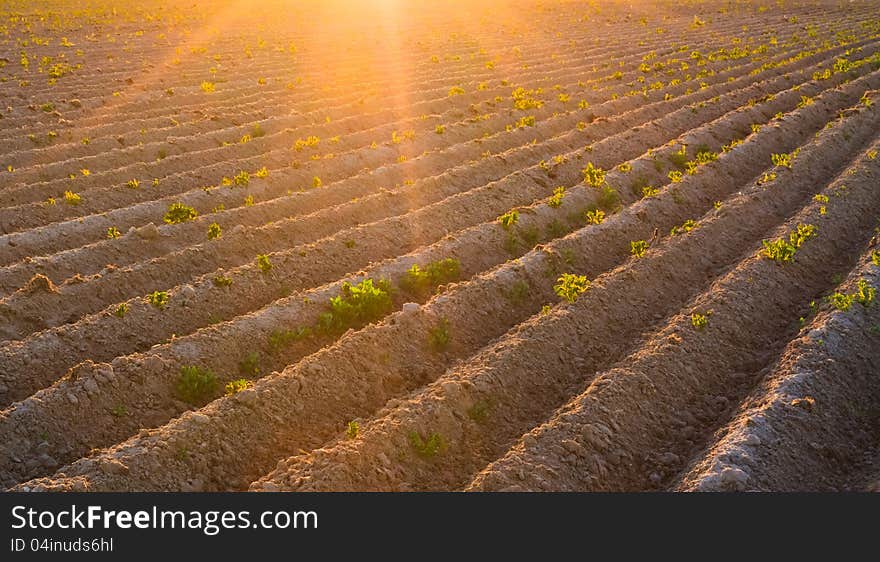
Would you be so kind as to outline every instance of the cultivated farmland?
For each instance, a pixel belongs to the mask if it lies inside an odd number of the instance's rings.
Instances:
[[[8,0],[0,5],[0,480],[3,489],[66,491],[372,490],[599,491],[694,490],[867,490],[880,483],[880,239],[880,1],[480,2],[158,2]]]

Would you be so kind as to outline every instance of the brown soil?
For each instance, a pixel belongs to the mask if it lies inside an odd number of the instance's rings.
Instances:
[[[334,11],[334,2],[308,3],[280,24],[220,3],[149,1],[106,18],[106,29],[83,17],[10,20],[9,37],[26,56],[3,59],[0,75],[0,486],[17,490],[867,490],[880,482],[879,310],[874,301],[880,251],[872,237],[878,218],[880,43],[876,0],[844,6],[822,0],[762,8],[748,3],[689,6],[660,2],[605,5],[523,2],[514,10],[431,4],[370,26]],[[339,333],[317,332],[282,344],[278,334],[318,324],[347,285],[369,279],[387,281],[392,305]],[[406,288],[411,266],[456,259],[458,274],[423,293]],[[185,403],[177,387],[184,366],[212,370],[218,383],[200,402]],[[760,254],[764,245],[808,223],[817,227],[783,264]],[[590,286],[571,303],[554,288],[562,274],[584,275]],[[195,219],[167,225],[162,218],[175,201],[194,207]],[[225,18],[241,23],[209,38],[195,31]],[[224,396],[223,384],[243,378],[248,388]],[[153,291],[167,291],[168,303],[149,302]],[[208,239],[213,222],[223,235]]]

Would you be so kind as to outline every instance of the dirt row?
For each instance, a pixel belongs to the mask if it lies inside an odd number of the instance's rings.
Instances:
[[[183,442],[205,444],[197,451],[190,449],[194,464],[169,460],[168,481],[138,484],[129,489],[189,485],[211,488],[247,485],[241,480],[260,476],[254,470],[282,456],[279,452],[320,445],[319,435],[326,438],[337,432],[347,421],[381,406],[390,397],[420,385],[426,376],[439,371],[455,357],[465,356],[487,343],[500,319],[531,314],[544,301],[530,302],[521,311],[498,288],[511,288],[517,279],[515,263],[504,270],[489,276],[496,282],[475,286],[456,298],[456,290],[436,298],[417,315],[397,314],[381,324],[345,337],[336,344],[286,370],[282,375],[270,377],[257,383],[254,392],[215,402],[194,416],[210,425],[190,425],[193,414],[187,414],[155,434],[145,430],[137,441],[150,441],[148,464],[159,460],[156,456],[174,455]],[[426,333],[441,317],[449,318],[455,336],[451,357],[437,357],[424,344],[402,334]],[[240,416],[246,416],[253,428],[271,425],[251,436],[241,450],[232,452],[228,444],[220,443],[244,430]],[[553,260],[546,255],[536,263],[526,262],[534,289],[540,287],[534,280],[547,280],[546,268]],[[569,251],[590,247],[600,254],[606,245],[585,245],[579,240],[572,240]],[[126,460],[129,483],[145,466],[135,466]],[[574,266],[585,268],[598,256],[576,257]],[[209,435],[211,427],[225,427],[225,435]],[[191,481],[193,466],[197,468],[199,482]],[[377,354],[377,350],[394,349],[394,354]],[[637,219],[631,219],[636,228],[644,229]],[[333,407],[324,404],[332,396]],[[305,427],[297,419],[310,420]],[[162,451],[152,448],[161,442]],[[358,388],[352,387],[352,381],[359,381]]]
[[[298,198],[285,198],[289,202],[285,205],[283,200],[271,200],[252,207],[242,207],[222,213],[207,215],[191,223],[159,227],[158,235],[150,238],[139,235],[130,235],[118,240],[108,240],[47,258],[36,258],[0,269],[0,286],[5,287],[7,293],[13,288],[20,287],[37,272],[46,275],[56,284],[73,274],[89,275],[110,262],[117,266],[124,265],[134,256],[145,258],[166,253],[174,248],[204,240],[208,221],[217,220],[222,225],[232,224],[245,226],[269,221],[276,217],[289,216],[308,209],[300,204],[295,208],[291,208]],[[352,185],[359,190],[353,193],[333,193],[340,200],[347,195],[362,196],[368,188],[376,188],[389,178],[388,174],[370,173],[368,183],[360,174],[332,185],[335,190]],[[288,233],[285,238],[279,238],[278,233],[283,229],[289,231],[285,223],[293,223],[292,219],[273,226],[265,235],[278,246],[284,244],[283,240],[309,241],[321,236],[323,231],[306,228],[307,234],[305,238],[301,235]],[[359,198],[356,206],[359,210],[358,222],[366,222],[364,213],[367,201]],[[514,162],[514,155],[508,152],[505,156],[505,163],[510,166],[524,165],[531,160],[520,159],[521,165]],[[404,186],[402,190],[423,192],[427,188],[417,180],[414,185]],[[505,146],[493,146],[484,141],[473,146],[473,150],[498,148],[502,150]],[[496,179],[498,175],[485,178],[476,175],[474,183]],[[782,84],[782,79],[775,82],[765,82],[764,87],[770,89],[776,84]],[[551,134],[559,129],[566,130],[558,124],[552,129],[543,131]],[[383,201],[380,211],[387,214],[391,212]],[[834,76],[831,83],[841,80],[842,76]],[[227,238],[221,242],[225,246],[231,243]],[[811,66],[802,71],[809,76]],[[419,163],[419,169],[429,166]],[[467,174],[472,175],[475,170],[471,168]],[[576,119],[578,114],[573,114],[571,120]],[[382,215],[372,214],[374,219]],[[22,251],[30,245],[22,245]],[[325,229],[330,226],[323,222]]]
[[[773,368],[748,397],[740,403],[730,423],[721,429],[708,450],[698,456],[674,488],[678,490],[714,491],[744,490],[755,491],[843,491],[861,480],[854,475],[872,466],[862,467],[863,453],[872,449],[878,441],[878,421],[875,409],[880,393],[880,382],[875,375],[880,369],[877,353],[880,305],[853,303],[845,310],[817,299],[818,313],[787,346]],[[876,289],[880,287],[880,270],[874,261],[880,248],[875,238],[847,279],[833,292],[847,295],[858,294],[861,282]],[[875,193],[878,173],[874,168]]]
[[[828,293],[833,275],[850,268],[867,241],[880,213],[880,200],[876,196],[877,161],[858,156],[854,174],[845,173],[823,193],[831,199],[823,216],[820,202],[813,202],[768,238],[786,236],[801,223],[817,225],[817,235],[804,243],[791,263],[780,264],[757,254],[760,244],[731,271],[716,281],[707,291],[691,301],[661,329],[649,337],[636,351],[613,368],[595,375],[585,391],[568,402],[552,418],[523,436],[504,456],[479,473],[468,488],[474,490],[640,490],[660,488],[683,467],[685,460],[704,446],[714,430],[728,421],[732,410],[796,331],[797,317],[814,297]],[[712,313],[704,329],[694,328],[692,313]],[[741,475],[730,470],[723,480],[738,480]],[[833,145],[828,153],[846,153]],[[856,111],[876,114],[876,110],[860,109]]]

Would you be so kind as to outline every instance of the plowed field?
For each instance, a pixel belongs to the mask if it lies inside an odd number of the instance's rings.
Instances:
[[[159,491],[419,491],[865,490],[877,487],[880,462],[880,238],[880,2],[753,2],[293,2],[123,2],[41,0],[0,4],[0,486],[9,490]]]

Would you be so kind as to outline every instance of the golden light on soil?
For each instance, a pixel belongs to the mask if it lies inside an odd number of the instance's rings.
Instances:
[[[0,485],[19,490],[857,490],[877,482],[877,420],[852,413],[877,411],[880,255],[874,232],[878,222],[880,31],[878,3],[792,2],[503,2],[303,1],[141,2],[18,0],[0,6],[0,444]]]

